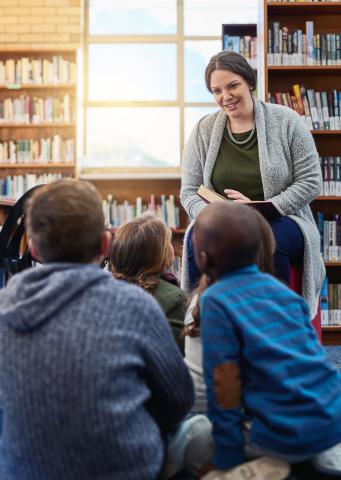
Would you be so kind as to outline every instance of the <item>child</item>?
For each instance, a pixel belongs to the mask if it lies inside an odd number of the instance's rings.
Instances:
[[[206,387],[204,381],[202,363],[202,351],[200,337],[200,320],[199,303],[201,295],[211,283],[209,279],[204,273],[200,279],[198,287],[194,292],[188,309],[185,316],[185,326],[184,330],[185,342],[185,356],[184,360],[189,369],[194,383],[195,391],[195,402],[191,410],[192,412],[201,413],[205,413],[207,410]],[[266,273],[274,274],[273,256],[275,251],[275,240],[270,226],[266,219],[256,209],[254,212],[258,220],[261,232],[261,240],[260,249],[258,253],[257,264],[260,270]]]
[[[260,455],[265,453],[289,462],[303,461],[341,442],[341,378],[339,373],[329,365],[323,348],[319,343],[310,322],[308,309],[304,300],[272,276],[261,272],[256,264],[261,242],[261,232],[256,216],[251,208],[240,204],[230,204],[226,202],[209,205],[198,215],[194,233],[195,258],[198,265],[213,283],[202,295],[200,306],[204,372],[207,389],[209,417],[212,421],[215,450],[213,463],[219,469],[228,469],[245,461],[246,455]],[[324,453],[315,457],[320,463],[324,461]]]
[[[172,265],[174,258],[174,253],[171,241],[171,234],[162,220],[149,213],[146,213],[128,222],[119,228],[115,234],[111,249],[111,264],[113,273],[115,277],[137,285],[153,295],[162,308],[171,326],[175,338],[181,351],[183,352],[183,340],[181,336],[186,308],[187,295],[176,285],[169,282],[164,274]]]
[[[164,463],[165,439],[185,416],[193,401],[192,381],[175,343],[165,317],[156,301],[149,295],[132,285],[118,281],[98,266],[108,251],[112,235],[104,229],[104,219],[100,197],[89,183],[72,180],[63,180],[39,188],[29,200],[26,212],[31,254],[45,264],[14,275],[0,294],[0,371],[1,401],[4,411],[4,421],[0,447],[0,479],[12,480],[89,479],[94,478],[124,480],[157,479]]]

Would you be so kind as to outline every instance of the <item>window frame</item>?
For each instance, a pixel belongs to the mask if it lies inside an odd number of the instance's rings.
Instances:
[[[179,155],[179,167],[115,167],[111,166],[105,167],[80,166],[83,174],[117,174],[124,177],[134,175],[144,177],[148,176],[162,178],[174,177],[179,179],[181,168],[181,158],[185,143],[185,109],[189,107],[214,107],[214,101],[210,102],[185,102],[184,53],[186,41],[222,41],[221,35],[191,36],[184,36],[184,0],[176,0],[177,17],[177,28],[175,34],[158,35],[89,35],[89,0],[85,0],[84,33],[83,49],[84,53],[84,80],[82,122],[83,137],[82,148],[85,159],[87,154],[87,112],[88,108],[142,107],[179,107],[179,144],[180,148]],[[89,101],[89,46],[96,43],[104,44],[121,43],[175,43],[177,52],[177,97],[175,101]]]

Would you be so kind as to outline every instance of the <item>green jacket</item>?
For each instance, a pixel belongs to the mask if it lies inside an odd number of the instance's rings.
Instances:
[[[178,345],[182,353],[184,353],[184,339],[180,336],[184,326],[184,320],[186,309],[187,296],[179,287],[165,280],[161,279],[153,293],[154,298],[156,299],[162,308],[169,322]]]

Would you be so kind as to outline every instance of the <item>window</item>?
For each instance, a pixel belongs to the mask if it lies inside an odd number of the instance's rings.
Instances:
[[[194,124],[204,115],[217,110],[204,82],[204,69],[210,57],[221,49],[221,24],[226,23],[251,23],[256,21],[256,0],[244,0],[242,8],[235,0],[86,0],[85,52],[84,127],[85,135],[83,168],[88,169],[121,171],[179,173],[181,153]]]

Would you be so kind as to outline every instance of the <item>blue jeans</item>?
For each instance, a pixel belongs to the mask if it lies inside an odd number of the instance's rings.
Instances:
[[[289,285],[290,279],[290,265],[300,266],[302,265],[304,245],[303,235],[297,223],[288,217],[280,217],[269,222],[273,232],[276,242],[276,248],[274,256],[275,276]],[[195,262],[193,243],[192,237],[193,235],[193,227],[187,237],[187,244],[189,267],[190,288],[192,289],[196,287],[200,277],[201,273]]]

